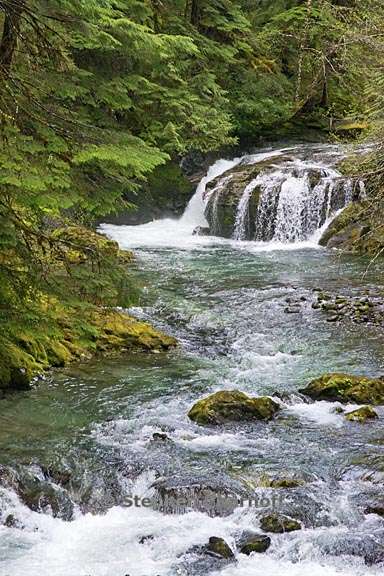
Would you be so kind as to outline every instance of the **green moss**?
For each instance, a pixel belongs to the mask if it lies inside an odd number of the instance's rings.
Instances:
[[[368,404],[379,405],[384,404],[384,379],[373,379],[362,376],[356,376],[339,373],[328,373],[314,380],[305,388],[299,391],[315,400],[320,400],[339,401],[343,403],[354,402],[360,404]]]
[[[261,527],[265,532],[278,533],[293,532],[301,529],[301,524],[296,520],[290,518],[286,516],[273,513],[262,518],[260,523]]]
[[[1,339],[0,346],[0,388],[7,388],[24,390],[29,388],[32,378],[38,374],[45,367],[44,363],[40,362],[31,354],[25,351],[20,345]]]
[[[296,488],[305,485],[305,481],[300,479],[285,477],[276,478],[272,479],[267,476],[263,476],[260,481],[260,486],[266,488],[281,489],[285,489]]]
[[[241,554],[249,555],[253,553],[262,553],[266,551],[270,547],[271,543],[271,539],[267,536],[263,535],[256,535],[249,538],[246,543],[243,544],[240,550]]]
[[[226,542],[221,538],[215,537],[211,537],[207,546],[207,550],[222,558],[229,559],[234,558],[234,553]]]
[[[74,356],[69,348],[62,342],[53,340],[47,346],[48,361],[49,365],[54,366],[60,367],[64,366],[74,359]]]
[[[327,246],[330,239],[344,230],[350,225],[354,223],[358,222],[362,215],[365,208],[365,204],[361,203],[353,202],[342,211],[331,223],[325,231],[321,238],[319,242],[321,246]]]
[[[340,213],[330,225],[325,232],[320,240],[320,244],[332,248],[337,248],[345,252],[359,254],[366,254],[369,256],[375,256],[382,253],[384,246],[384,203],[382,199],[376,198],[357,203],[352,203]]]
[[[188,414],[190,419],[201,425],[212,424],[216,425],[232,421],[263,420],[270,420],[280,409],[279,405],[268,397],[250,398],[246,394],[236,391],[221,391],[197,402],[191,409]]]
[[[353,422],[364,423],[371,419],[377,419],[378,415],[372,407],[368,406],[365,406],[353,411],[346,414],[345,415],[346,420]]]
[[[0,340],[0,388],[28,389],[33,378],[51,367],[62,367],[75,360],[88,358],[95,354],[110,354],[127,350],[156,351],[164,351],[177,345],[177,341],[157,330],[149,324],[137,320],[123,313],[112,310],[101,310],[95,307],[81,308],[66,308],[56,303],[57,308],[55,312],[58,316],[54,331],[46,335],[44,326],[32,333],[21,332],[21,328],[16,325],[12,328],[17,337],[10,335]]]
[[[148,323],[138,321],[128,315],[113,311],[111,312],[95,314],[92,319],[98,332],[98,336],[96,342],[96,349],[105,352],[123,348],[126,349],[138,349],[154,351],[166,350],[177,345],[177,340],[164,334],[157,330]]]
[[[51,252],[47,247],[38,255],[49,269],[52,292],[30,289],[17,313],[2,319],[6,328],[0,336],[0,388],[28,388],[32,379],[50,367],[62,367],[72,361],[89,357],[99,353],[115,353],[126,350],[162,351],[176,345],[176,340],[163,334],[150,325],[117,311],[114,307],[138,303],[137,292],[130,279],[130,266],[133,260],[132,253],[120,250],[117,243],[82,226],[68,226],[53,230]]]

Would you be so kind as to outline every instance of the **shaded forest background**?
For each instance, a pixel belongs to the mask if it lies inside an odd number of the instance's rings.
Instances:
[[[104,215],[131,208],[149,186],[181,187],[187,196],[190,192],[178,164],[190,154],[208,153],[232,146],[249,146],[259,141],[282,137],[353,138],[369,135],[380,142],[384,87],[384,8],[382,0],[238,0],[0,0],[0,381],[10,382],[9,366],[23,364],[20,353],[36,357],[36,333],[44,332],[44,338],[62,338],[65,331],[76,330],[79,339],[92,340],[95,328],[88,322],[94,306],[131,304],[138,296],[131,285],[126,261],[112,243],[106,244],[85,228]],[[382,157],[379,146],[362,170],[374,174],[381,187]]]

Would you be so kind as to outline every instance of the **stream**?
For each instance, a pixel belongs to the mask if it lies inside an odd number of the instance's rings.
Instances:
[[[181,220],[162,220],[138,226],[102,225],[102,230],[137,255],[135,275],[143,290],[141,305],[129,311],[177,337],[181,346],[167,354],[129,354],[116,358],[98,359],[52,372],[31,391],[7,397],[0,402],[0,572],[1,576],[364,576],[384,574],[384,518],[363,511],[374,503],[384,505],[384,407],[377,408],[379,419],[364,425],[351,423],[335,410],[336,403],[307,400],[297,392],[312,379],[326,372],[343,372],[373,376],[384,374],[383,329],[370,323],[332,322],[312,306],[318,289],[348,297],[383,294],[382,264],[320,248],[317,242],[326,223],[299,241],[295,233],[285,240],[281,231],[272,241],[250,241],[193,235],[194,228],[205,225],[203,196],[206,184],[240,163],[239,159],[217,161],[199,187]],[[270,422],[239,423],[217,427],[197,426],[186,415],[194,402],[214,391],[238,389],[252,396],[270,395],[282,404],[280,415]],[[260,531],[260,518],[272,508],[300,520],[303,530],[271,536],[271,546],[266,553],[247,556],[236,552],[233,561],[222,560],[200,552],[211,536],[224,538],[233,550],[244,531]],[[213,505],[214,494],[241,496],[243,505],[220,512]],[[304,146],[305,155],[323,154],[325,164],[338,155],[337,147],[323,146],[316,149]],[[270,488],[266,479],[297,479],[291,488]],[[169,494],[184,497],[164,511],[160,508]],[[236,238],[241,238],[241,213],[236,222]],[[146,506],[144,499],[154,497],[158,506]],[[244,505],[257,495],[258,505]]]

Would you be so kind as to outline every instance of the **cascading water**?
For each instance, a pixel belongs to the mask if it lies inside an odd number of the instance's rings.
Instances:
[[[274,241],[284,243],[299,242],[307,240],[314,236],[337,211],[350,203],[353,198],[353,183],[348,179],[341,179],[340,174],[333,170],[322,168],[317,182],[311,182],[311,175],[318,167],[299,168],[294,169],[283,171],[260,178],[261,193],[256,220],[256,240],[265,241]]]
[[[356,199],[363,197],[365,193],[364,182],[355,183],[350,179],[344,177],[334,167],[337,157],[336,153],[324,157],[313,151],[312,158],[308,151],[298,148],[283,150],[243,157],[236,170],[210,185],[214,187],[202,193],[206,204],[205,212],[212,234],[238,240],[252,240],[285,244],[318,240],[321,230],[340,210]]]
[[[375,407],[379,417],[364,425],[347,421],[344,412],[357,406],[305,399],[297,390],[322,373],[334,371],[374,375],[382,373],[383,332],[380,326],[322,321],[322,312],[313,308],[319,286],[340,298],[354,296],[361,307],[360,294],[382,282],[381,265],[375,261],[369,269],[360,259],[335,258],[330,251],[316,249],[315,243],[303,251],[297,238],[307,237],[355,195],[355,188],[329,166],[324,158],[313,159],[313,148],[303,147],[306,158],[283,167],[282,151],[275,153],[276,166],[245,183],[234,202],[236,236],[247,234],[251,194],[260,193],[256,224],[256,243],[192,235],[194,227],[205,225],[203,199],[219,191],[216,216],[224,195],[229,170],[251,168],[254,157],[216,163],[190,203],[182,220],[162,220],[139,226],[105,226],[101,228],[124,248],[136,251],[140,284],[146,287],[141,308],[129,311],[156,324],[179,339],[179,350],[167,354],[140,354],[101,359],[50,374],[30,392],[2,399],[0,415],[0,574],[6,576],[266,576],[383,576],[384,521],[379,515],[366,511],[383,505],[383,407]],[[128,505],[129,497],[168,494],[211,497],[230,492],[268,499],[279,496],[276,511],[301,521],[301,530],[270,535],[271,547],[264,553],[242,554],[239,546],[244,536],[262,532],[260,521],[271,507],[240,507],[220,516],[203,512],[202,506],[168,514],[156,508]],[[217,427],[196,425],[186,417],[195,401],[217,390],[237,388],[252,396],[272,395],[282,408],[274,421],[240,422]],[[205,546],[211,537],[223,537],[235,553],[228,561],[207,554]],[[322,171],[310,181],[309,165]],[[278,235],[285,244],[275,244]],[[383,291],[377,286],[377,301]]]
[[[205,206],[203,197],[207,184],[225,172],[231,169],[239,163],[240,157],[233,160],[220,159],[211,166],[206,176],[200,182],[195,193],[188,204],[180,221],[180,225],[190,225],[194,227],[201,226],[207,226],[207,222],[204,215],[204,210]]]
[[[249,217],[249,202],[253,192],[258,185],[260,185],[260,181],[257,177],[256,179],[249,183],[246,187],[239,203],[236,217],[234,235],[234,240],[241,240],[246,237],[247,224],[247,220]]]

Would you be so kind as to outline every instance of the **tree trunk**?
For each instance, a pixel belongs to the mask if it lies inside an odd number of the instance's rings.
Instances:
[[[191,22],[194,26],[198,27],[199,26],[200,18],[200,0],[192,0],[191,5]]]
[[[4,22],[0,46],[0,74],[6,77],[8,77],[10,73],[17,45],[20,32],[21,18],[23,10],[23,2],[18,2],[16,6],[8,6],[5,12]]]

